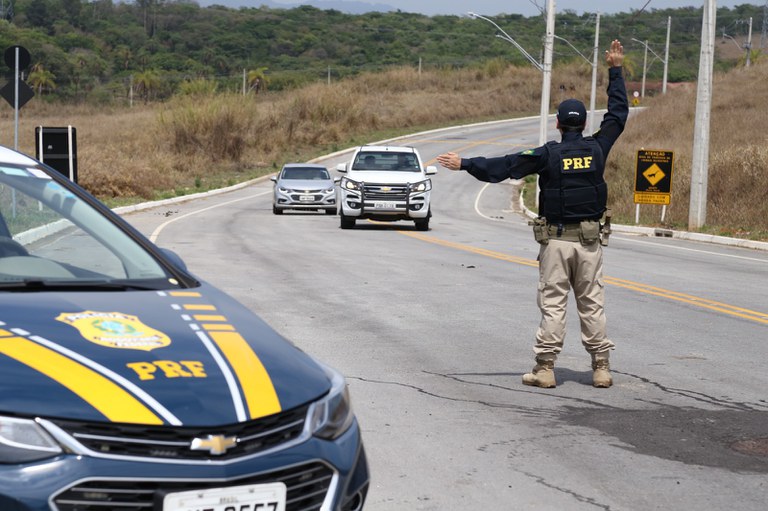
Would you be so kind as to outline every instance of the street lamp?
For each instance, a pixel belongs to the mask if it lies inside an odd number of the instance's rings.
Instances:
[[[509,42],[515,46],[524,56],[532,64],[540,71],[544,70],[543,66],[534,58],[518,43],[508,34],[492,20],[484,16],[471,12],[466,13],[470,18],[483,20],[493,25],[501,34],[496,33],[496,36]]]
[[[544,50],[544,58],[542,64],[537,61],[521,46],[510,36],[493,21],[488,18],[469,11],[467,15],[473,18],[481,19],[492,24],[502,35],[497,34],[497,37],[501,37],[515,46],[525,57],[529,62],[542,72],[542,84],[540,118],[539,145],[544,145],[547,140],[547,125],[549,110],[554,33],[555,9],[555,0],[547,0],[547,17]],[[535,201],[537,208],[539,204],[539,186],[537,181],[537,187]]]
[[[665,94],[667,87],[668,54],[669,48],[670,18],[668,18],[666,53],[667,58],[662,58],[650,48],[647,41],[641,41],[633,37],[632,40],[643,45],[645,49],[644,57],[641,97],[645,97],[645,86],[647,66],[647,54],[649,50],[655,56],[654,61],[657,57],[664,64],[664,68],[662,88],[662,93]]]
[[[540,63],[532,56],[518,43],[508,34],[492,20],[484,16],[471,12],[467,13],[469,17],[483,20],[493,25],[500,33],[495,35],[514,45],[523,55],[529,62],[542,72],[542,90],[541,99],[539,145],[545,144],[547,140],[547,120],[549,111],[552,53],[552,41],[554,37],[554,0],[548,0],[548,4],[553,4],[548,8],[547,27],[547,37],[545,43],[544,63]]]

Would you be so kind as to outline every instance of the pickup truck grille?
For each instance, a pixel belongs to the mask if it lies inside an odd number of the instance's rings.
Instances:
[[[364,193],[366,200],[399,201],[406,201],[408,194],[408,185],[395,185],[373,184],[366,183],[364,186]]]

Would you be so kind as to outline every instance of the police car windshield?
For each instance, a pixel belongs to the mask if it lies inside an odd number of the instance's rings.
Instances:
[[[63,184],[52,179],[41,167],[11,165],[0,163],[0,283],[18,283],[30,290],[46,287],[41,283],[56,282],[81,282],[86,286],[104,285],[110,281],[120,282],[119,286],[161,288],[178,287],[170,273],[147,251],[109,218]]]

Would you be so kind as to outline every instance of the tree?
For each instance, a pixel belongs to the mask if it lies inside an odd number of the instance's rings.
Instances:
[[[269,80],[265,73],[268,68],[266,67],[260,67],[253,70],[248,71],[246,79],[249,87],[249,91],[254,91],[256,95],[262,90],[266,90]]]
[[[146,70],[136,75],[134,81],[134,85],[136,93],[143,97],[145,102],[149,102],[153,94],[159,89],[161,82],[159,75],[155,70]]]
[[[37,63],[32,67],[28,77],[28,83],[36,90],[40,96],[44,90],[52,90],[56,89],[55,76],[52,72],[45,69],[42,63]]]

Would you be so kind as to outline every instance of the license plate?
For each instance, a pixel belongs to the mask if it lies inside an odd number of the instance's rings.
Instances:
[[[163,503],[163,511],[286,511],[286,484],[278,482],[279,483],[257,484],[224,488],[219,488],[172,493],[165,496]]]
[[[396,203],[394,202],[375,202],[374,205],[374,209],[396,209]]]
[[[314,201],[315,198],[314,195],[300,195],[299,198],[300,201]]]

